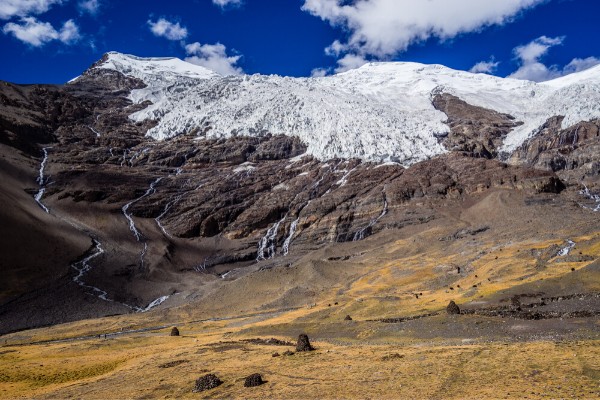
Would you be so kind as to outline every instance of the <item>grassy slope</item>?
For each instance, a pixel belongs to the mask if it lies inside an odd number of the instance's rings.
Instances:
[[[461,304],[492,303],[515,294],[540,291],[552,295],[600,291],[599,261],[563,262],[551,257],[540,267],[538,251],[572,238],[577,244],[572,252],[597,258],[600,254],[600,226],[586,212],[572,209],[568,215],[545,218],[554,208],[519,208],[522,200],[504,192],[483,197],[426,226],[382,233],[361,243],[347,244],[318,251],[286,270],[262,271],[224,284],[213,296],[187,306],[141,315],[128,315],[73,323],[3,336],[6,345],[0,348],[0,397],[177,398],[265,397],[270,398],[416,398],[511,398],[568,397],[591,398],[600,396],[600,325],[597,319],[526,321],[475,316],[439,316],[398,324],[382,324],[368,319],[414,315],[441,310],[451,298]],[[272,352],[284,352],[288,347],[263,346],[239,342],[246,338],[275,336],[289,341],[305,330],[314,340],[318,351],[289,357],[272,357]],[[61,343],[27,344],[31,342],[176,323],[184,337],[168,337],[168,328],[104,339],[98,338]],[[216,373],[226,383],[210,392],[191,394],[194,379],[208,372]],[[490,226],[490,231],[453,241],[438,240],[465,226],[475,227],[485,223]],[[285,295],[299,278],[313,294],[302,303],[293,295]],[[257,371],[269,382],[258,388],[244,389],[242,378]],[[191,322],[211,316],[226,315],[225,309],[237,301],[231,320]],[[344,254],[358,255],[345,261],[326,261],[329,257]],[[300,308],[273,313],[274,304]],[[186,361],[169,369],[158,367],[176,359]],[[355,321],[342,321],[346,314],[351,314]],[[242,312],[256,315],[239,317]]]

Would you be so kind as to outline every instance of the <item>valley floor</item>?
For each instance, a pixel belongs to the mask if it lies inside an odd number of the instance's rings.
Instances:
[[[462,210],[459,216],[477,226],[486,206],[497,211],[489,221],[493,234],[475,229],[455,233],[439,219],[434,225],[378,234],[356,245],[376,249],[364,254],[359,247],[338,246],[316,252],[292,266],[254,272],[227,282],[209,298],[172,308],[161,308],[145,314],[132,314],[87,320],[0,336],[0,398],[378,398],[599,398],[600,392],[600,231],[590,210],[570,211],[570,220],[553,230],[539,215],[517,232],[511,218],[523,218],[510,205],[515,199],[506,192],[496,192]],[[192,393],[196,379],[210,372],[215,374],[225,383],[209,391]],[[316,350],[288,355],[300,333],[307,333]],[[287,292],[280,302],[265,304],[260,289],[279,285],[279,293]],[[304,295],[311,292],[304,305],[282,281],[297,282],[302,275],[306,288],[295,288]],[[267,383],[255,388],[244,388],[244,377],[259,372]],[[445,306],[454,299],[461,308],[461,315],[447,315]],[[244,313],[229,307],[225,300],[246,303]],[[281,346],[264,342],[270,337],[289,342]],[[527,236],[538,229],[537,224],[545,225],[544,234]],[[169,336],[172,325],[179,327],[180,337]]]
[[[269,338],[268,324],[253,330],[252,335],[246,330],[253,320],[242,319],[225,322],[196,323],[180,325],[181,337],[169,337],[169,329],[105,338],[98,338],[68,342],[3,347],[0,351],[0,397],[5,398],[234,398],[583,398],[597,398],[600,394],[600,340],[588,340],[508,342],[480,342],[435,340],[426,342],[413,338],[386,337],[384,342],[364,344],[359,340],[348,341],[342,334],[335,340],[320,337],[318,327],[313,330],[315,351],[274,357],[273,354],[295,349],[291,346],[277,346],[244,341],[259,336]],[[192,394],[195,379],[208,373],[214,373],[225,382],[215,390]],[[354,330],[368,337],[373,326],[351,321],[337,324],[340,331]],[[244,388],[243,378],[253,373],[260,373],[267,382],[258,388]],[[285,322],[286,314],[262,322],[269,324],[283,323],[289,331],[299,331],[297,326]],[[474,323],[470,318],[458,317],[443,317],[449,323]],[[293,340],[291,336],[278,336],[286,340]]]

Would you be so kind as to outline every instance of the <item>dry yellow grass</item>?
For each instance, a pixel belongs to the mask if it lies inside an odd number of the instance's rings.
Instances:
[[[508,296],[511,290],[534,289],[546,284],[560,290],[600,291],[600,281],[585,268],[590,262],[560,262],[552,257],[543,268],[538,265],[536,251],[565,243],[559,236],[498,243],[478,238],[446,243],[437,240],[448,231],[424,228],[419,232],[384,243],[381,248],[344,261],[344,267],[353,272],[346,281],[336,282],[316,294],[316,305],[274,313],[255,307],[253,315],[218,321],[190,322],[201,319],[188,307],[140,315],[130,315],[84,321],[8,335],[0,352],[0,398],[13,398],[337,398],[600,398],[600,342],[592,334],[600,332],[598,319],[572,326],[590,333],[586,339],[549,340],[542,334],[538,340],[513,341],[509,336],[492,337],[489,341],[469,336],[475,327],[489,325],[492,332],[504,324],[500,319],[470,316],[430,318],[427,335],[422,335],[410,324],[384,324],[366,321],[370,319],[414,315],[442,310],[451,299],[461,303]],[[272,357],[272,353],[292,348],[251,344],[241,340],[257,337],[291,340],[304,330],[315,340],[317,351],[289,356]],[[31,342],[166,325],[175,321],[183,337],[168,337],[170,329],[126,334],[115,337],[35,344]],[[600,256],[600,233],[575,235],[565,232],[563,237],[571,237],[577,244],[575,251],[596,259]],[[195,379],[207,373],[215,373],[225,382],[209,392],[191,393]],[[257,371],[268,383],[256,388],[243,388],[243,378]],[[312,265],[316,276],[325,276],[340,263],[319,262]],[[441,332],[449,325],[471,327],[468,334],[444,337]],[[370,238],[361,245],[377,248],[379,238]],[[341,320],[348,313],[356,320],[348,323]],[[182,361],[168,368],[159,367],[174,361]],[[516,337],[521,327],[517,324],[512,332]],[[456,266],[462,267],[462,274],[456,274]]]
[[[600,341],[564,343],[537,342],[531,343],[459,345],[455,346],[342,346],[324,342],[316,342],[317,351],[289,356],[272,357],[272,352],[288,349],[283,347],[250,344],[215,333],[210,335],[194,334],[170,338],[166,330],[159,335],[126,337],[109,340],[91,340],[82,342],[18,347],[3,350],[0,366],[0,393],[3,398],[65,398],[72,397],[101,399],[110,398],[259,398],[530,398],[557,397],[591,398],[600,396]],[[208,372],[217,374],[225,383],[210,392],[195,394],[191,392],[196,378]],[[268,382],[259,388],[243,388],[243,377],[256,372],[261,373]],[[183,362],[170,368],[159,368],[163,364],[179,360]]]

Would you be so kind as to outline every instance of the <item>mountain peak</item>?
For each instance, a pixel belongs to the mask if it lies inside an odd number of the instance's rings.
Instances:
[[[173,76],[197,79],[208,79],[221,76],[213,71],[204,67],[187,62],[175,57],[141,57],[112,51],[107,53],[91,68],[102,68],[115,70],[124,74],[130,76],[146,81],[144,78],[152,75]]]

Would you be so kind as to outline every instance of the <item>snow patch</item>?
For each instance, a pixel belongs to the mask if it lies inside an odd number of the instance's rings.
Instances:
[[[557,254],[558,257],[567,256],[570,252],[575,246],[576,244],[575,242],[571,240],[567,240],[567,245],[560,250],[559,251]]]
[[[149,303],[148,306],[140,310],[140,312],[145,312],[149,311],[154,308],[160,305],[164,302],[170,297],[169,295],[165,295],[158,298]]]

